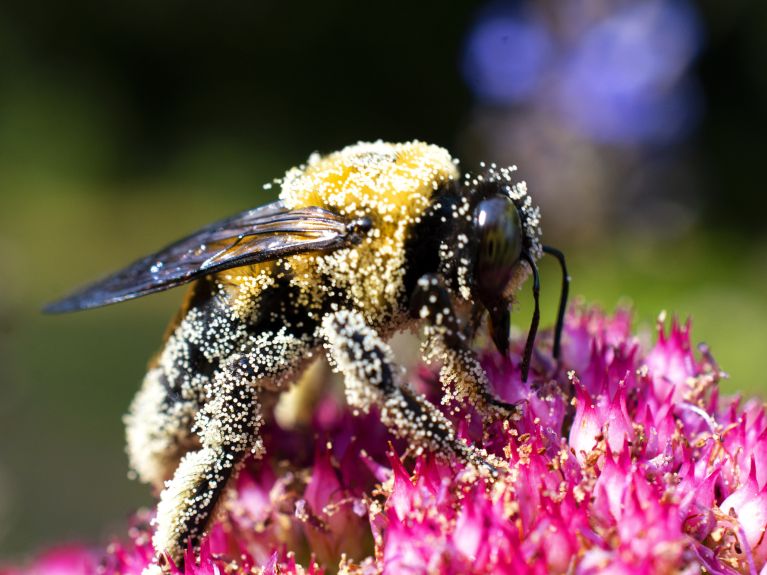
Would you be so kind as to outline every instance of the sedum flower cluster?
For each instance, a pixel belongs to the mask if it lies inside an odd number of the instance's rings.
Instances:
[[[551,363],[547,338],[542,339],[529,384],[520,383],[519,352],[508,361],[487,350],[482,361],[499,398],[520,404],[519,420],[487,422],[468,405],[443,405],[464,439],[507,461],[508,469],[491,484],[460,462],[412,452],[379,423],[375,413],[354,417],[341,399],[327,393],[316,406],[309,425],[288,430],[271,423],[266,432],[267,459],[246,463],[198,554],[188,551],[184,575],[257,574],[481,574],[554,573],[590,574],[659,573],[767,574],[767,418],[762,402],[720,396],[717,383],[724,376],[706,348],[691,349],[689,326],[673,321],[668,331],[660,321],[656,343],[649,348],[632,334],[630,313],[620,310],[612,316],[579,305],[567,315],[560,371]],[[2,575],[140,575],[153,561],[151,511],[136,514],[126,536],[102,550],[73,546],[50,550],[24,568],[0,569]],[[436,366],[420,366],[410,383],[439,402],[440,394]]]

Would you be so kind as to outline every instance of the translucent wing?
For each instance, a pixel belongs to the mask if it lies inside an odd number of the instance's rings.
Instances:
[[[156,253],[141,259],[113,274],[45,307],[44,311],[51,313],[67,312],[103,306],[135,298],[181,285],[201,276],[232,268],[311,251],[328,251],[351,245],[358,239],[357,232],[370,226],[368,221],[349,222],[340,216],[322,208],[312,207],[290,210],[281,202],[275,202],[239,214],[206,227]]]

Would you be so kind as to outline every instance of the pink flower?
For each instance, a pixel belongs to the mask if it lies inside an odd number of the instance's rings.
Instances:
[[[500,358],[493,350],[482,351],[481,359],[497,396],[522,405],[520,420],[488,422],[469,404],[450,405],[444,409],[462,437],[505,460],[509,470],[489,484],[458,460],[429,454],[410,457],[407,446],[390,435],[374,413],[357,418],[330,394],[320,401],[309,427],[286,430],[271,422],[265,426],[266,459],[247,462],[228,496],[218,521],[195,554],[191,550],[182,575],[355,573],[360,574],[510,574],[515,573],[638,574],[707,572],[726,574],[767,572],[767,414],[762,403],[719,396],[720,370],[706,348],[696,353],[690,341],[690,325],[673,320],[668,331],[660,323],[657,342],[646,352],[631,332],[631,316],[625,309],[611,316],[581,305],[568,312],[560,369],[547,359],[551,343],[544,337],[531,380],[523,385],[516,362]],[[152,561],[150,512],[139,513],[126,534],[106,548],[69,547],[45,553],[25,567],[2,571],[2,575],[139,575]],[[435,400],[440,396],[436,368],[420,366],[412,383]],[[519,355],[523,342],[516,342],[512,353]]]
[[[595,449],[602,434],[602,428],[605,418],[601,417],[595,401],[576,377],[573,382],[576,392],[575,398],[576,404],[576,413],[570,431],[569,443],[580,461],[586,460],[589,454]]]
[[[751,554],[756,568],[760,569],[767,564],[767,539],[766,535],[767,525],[767,486],[759,487],[756,475],[756,468],[752,461],[751,471],[749,475],[733,493],[722,502],[720,507],[722,512],[732,517],[739,527],[737,533],[739,537],[741,546],[745,548],[746,554]]]
[[[665,334],[662,317],[658,324],[658,340],[655,346],[647,356],[645,362],[649,369],[652,376],[657,398],[661,400],[673,389],[675,402],[683,400],[689,388],[690,380],[697,374],[698,366],[690,348],[690,321],[682,327],[674,317],[669,335]]]
[[[343,553],[353,556],[360,556],[364,545],[371,536],[365,529],[367,515],[363,502],[354,497],[341,481],[339,468],[332,460],[329,448],[318,443],[314,463],[312,476],[304,492],[304,499],[297,502],[296,512],[304,514],[304,531],[311,547],[320,560],[333,560]]]

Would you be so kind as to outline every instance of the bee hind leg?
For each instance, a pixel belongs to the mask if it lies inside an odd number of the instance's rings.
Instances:
[[[197,415],[193,429],[200,439],[201,449],[188,452],[181,460],[171,480],[166,483],[157,507],[156,530],[153,541],[161,565],[166,554],[183,572],[184,552],[189,544],[196,549],[209,524],[224,489],[239,468],[245,456],[250,452],[260,456],[264,448],[257,435],[262,422],[256,387],[243,375],[238,361],[230,361],[216,373],[212,381],[206,388],[206,402]]]
[[[425,357],[441,362],[440,379],[447,399],[467,400],[484,415],[492,419],[497,416],[507,419],[518,417],[519,407],[515,404],[506,402],[497,398],[476,353],[470,348],[466,333],[453,307],[450,294],[445,286],[442,278],[437,274],[426,274],[419,279],[411,298],[410,316],[426,322],[426,339],[424,343]]]
[[[494,477],[498,477],[500,463],[492,456],[469,445],[457,437],[451,422],[430,402],[401,381],[400,369],[395,363],[391,349],[357,312],[342,310],[326,316],[322,328],[329,360],[344,376],[347,400],[351,406],[365,412],[372,406],[379,406],[382,421],[395,435],[408,439],[418,452],[427,449],[441,455],[454,455],[483,473]]]
[[[126,426],[127,450],[130,460],[131,472],[142,481],[150,484],[159,491],[172,475],[183,455],[190,450],[200,448],[197,439],[190,431],[199,406],[195,398],[185,398],[170,388],[165,372],[159,367],[154,367],[146,374],[141,388],[132,402],[128,414],[123,418]]]

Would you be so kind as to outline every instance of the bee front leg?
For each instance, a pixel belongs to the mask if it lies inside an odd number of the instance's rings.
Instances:
[[[196,549],[213,515],[223,490],[238,470],[244,457],[250,452],[260,456],[264,448],[257,435],[262,422],[256,388],[244,372],[242,361],[238,358],[226,363],[215,375],[205,389],[206,403],[196,416],[193,431],[199,436],[201,448],[186,454],[181,460],[171,480],[166,483],[157,507],[156,530],[153,540],[161,565],[165,553],[183,571],[184,551],[189,543]]]
[[[470,347],[464,330],[452,304],[450,293],[445,286],[442,277],[436,274],[426,274],[419,279],[411,298],[410,316],[426,322],[426,340],[424,344],[426,359],[442,362],[440,378],[445,394],[442,399],[447,403],[450,399],[467,400],[485,415],[493,417],[497,415],[506,418],[516,418],[520,409],[515,405],[498,399],[493,392],[485,371],[476,354]]]
[[[344,375],[347,400],[351,406],[366,412],[373,406],[379,406],[382,422],[397,436],[407,438],[416,449],[416,453],[426,449],[442,455],[454,455],[484,473],[496,478],[502,464],[492,456],[467,444],[457,437],[451,422],[432,404],[401,381],[401,370],[395,363],[391,349],[357,312],[342,310],[326,316],[321,326],[330,362]]]

